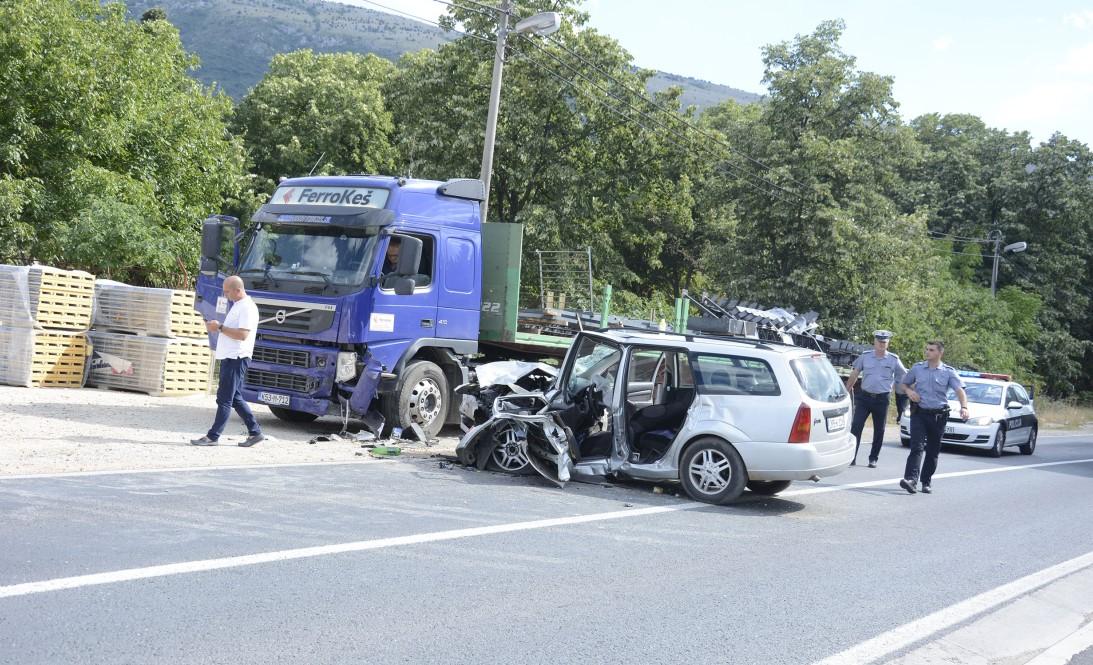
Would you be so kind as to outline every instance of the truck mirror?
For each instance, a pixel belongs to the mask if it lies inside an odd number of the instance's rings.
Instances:
[[[200,272],[207,276],[214,276],[219,272],[219,267],[217,259],[208,257],[202,257],[200,261]]]
[[[414,279],[407,277],[399,277],[394,282],[394,288],[395,294],[400,296],[411,295],[413,294],[416,284]]]
[[[219,256],[221,248],[221,232],[222,226],[219,220],[212,218],[204,220],[202,227],[201,250],[201,255],[202,259],[213,259],[215,263]],[[202,263],[202,269],[204,272],[204,260]]]
[[[409,276],[417,274],[420,266],[423,242],[419,239],[408,236],[398,236],[401,242],[400,249],[400,253],[396,273],[401,276]]]

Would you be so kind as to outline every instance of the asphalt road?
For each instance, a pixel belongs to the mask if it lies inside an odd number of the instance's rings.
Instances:
[[[549,487],[535,478],[517,478],[414,460],[339,465],[0,479],[0,663],[638,663],[812,663],[900,633],[900,628],[1026,577],[1093,552],[1093,437],[1042,437],[1035,456],[943,453],[938,473],[993,472],[935,477],[934,495],[908,495],[897,486],[906,453],[897,443],[886,446],[878,469],[856,467],[821,484],[796,483],[783,498],[752,498],[730,507],[705,507],[643,485]],[[980,620],[982,611],[878,654],[879,661],[926,662],[914,655]],[[1084,614],[1093,619],[1093,596],[1076,587],[1093,579],[1093,565],[1054,580],[1050,591],[1085,599]],[[998,635],[1020,636],[1023,627],[999,614]],[[1093,662],[1087,649],[1073,664]]]

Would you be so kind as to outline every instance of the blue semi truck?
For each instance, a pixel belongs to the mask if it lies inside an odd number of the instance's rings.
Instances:
[[[236,218],[217,215],[204,220],[196,307],[204,318],[223,320],[229,305],[221,291],[224,278],[238,273],[258,306],[261,320],[243,391],[246,401],[268,405],[277,418],[304,423],[324,415],[362,419],[371,428],[418,425],[430,436],[459,419],[453,390],[467,379],[472,357],[496,359],[564,354],[570,340],[517,332],[522,234],[521,224],[482,223],[479,208],[486,191],[481,180],[458,179],[444,182],[369,175],[307,177],[284,180],[244,230]],[[399,247],[397,263],[387,260],[390,245]]]

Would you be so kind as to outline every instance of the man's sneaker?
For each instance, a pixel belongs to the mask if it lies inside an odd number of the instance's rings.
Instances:
[[[868,464],[868,468],[875,468],[877,467],[877,463],[874,459],[874,461],[869,461]]]
[[[921,488],[921,492],[928,494],[932,493],[932,489],[930,484],[923,484]]]
[[[252,435],[243,441],[238,444],[241,447],[250,447],[266,439],[264,434],[259,433],[259,434]]]
[[[916,493],[916,488],[915,483],[906,479],[901,479],[899,485],[909,493],[912,494]]]
[[[197,446],[214,446],[219,445],[217,441],[210,439],[207,435],[198,439],[194,439],[190,440],[190,444]]]

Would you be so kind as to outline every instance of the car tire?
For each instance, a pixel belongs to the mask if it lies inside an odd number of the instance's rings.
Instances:
[[[1006,429],[1000,425],[996,433],[990,453],[990,457],[998,458],[1002,456],[1006,441]]]
[[[747,481],[746,469],[742,459],[736,449],[724,440],[712,437],[707,437],[698,440],[688,447],[680,459],[679,472],[680,481],[687,495],[694,500],[719,505],[731,502],[738,498],[744,491]]]
[[[486,464],[488,470],[515,475],[531,475],[534,470],[520,447],[511,423],[502,424],[492,435],[496,442],[496,446],[491,452]]]
[[[792,481],[788,480],[782,481],[749,481],[746,485],[748,490],[756,494],[768,496],[773,496],[785,490],[791,485]]]
[[[418,424],[429,437],[435,437],[445,424],[450,400],[447,378],[440,367],[430,361],[415,361],[405,365],[396,392],[384,396],[381,403],[386,422],[385,432],[396,426],[406,429],[412,424]]]
[[[293,423],[309,423],[317,419],[318,415],[306,412],[299,411],[281,407],[270,406],[269,408],[275,417],[283,421]]]
[[[1022,455],[1031,455],[1035,452],[1038,428],[1034,426],[1030,431],[1028,442],[1020,445],[1019,449]]]
[[[911,444],[911,442],[910,438],[902,438],[901,436],[901,443],[902,447],[909,448]]]

